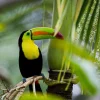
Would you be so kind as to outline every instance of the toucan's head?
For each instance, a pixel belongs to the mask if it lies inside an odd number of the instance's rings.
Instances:
[[[37,28],[33,28],[29,30],[27,30],[21,33],[21,34],[19,38],[19,47],[20,45],[22,42],[22,41],[27,40],[36,40],[45,39],[49,39],[54,38],[63,39],[62,33],[61,35],[59,32],[54,36],[54,29],[47,27],[35,27]]]

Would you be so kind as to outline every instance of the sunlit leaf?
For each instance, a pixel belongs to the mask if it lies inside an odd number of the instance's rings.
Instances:
[[[49,94],[47,95],[37,94],[37,96],[32,95],[34,94],[24,93],[20,98],[19,100],[45,100],[43,99],[48,100],[64,100],[62,98],[58,96],[50,95]]]
[[[78,59],[78,57],[73,58],[75,59],[71,59],[71,66],[73,69],[72,70],[74,74],[76,74],[79,78],[80,83],[83,89],[84,91],[85,89],[85,92],[90,94],[94,94],[98,93],[99,90],[100,92],[100,87],[99,83],[100,83],[99,75],[97,71],[97,67],[92,63],[91,62],[84,59]]]
[[[55,52],[53,55],[53,59],[55,59],[55,60],[49,59],[52,58],[52,55],[49,55],[50,58],[48,59],[51,66],[51,64],[52,64],[51,68],[56,69],[56,68],[59,69],[61,68],[61,64],[63,64],[61,62],[63,61],[63,57],[65,57],[64,53],[65,54],[68,55],[70,52],[72,55],[76,55],[87,60],[89,60],[95,62],[96,62],[96,59],[92,56],[94,55],[90,55],[90,53],[84,48],[71,42],[67,41],[59,40],[55,40],[58,41],[57,42],[56,46],[53,42],[51,42],[52,47],[51,47],[49,52],[53,53],[55,49],[56,51],[56,49],[60,51],[59,52]],[[63,56],[61,60],[60,61],[60,56]],[[56,59],[57,59],[58,62],[56,62]],[[51,41],[56,41],[54,40],[53,40]],[[59,58],[58,56],[59,54]]]
[[[93,1],[91,0],[87,0],[89,1],[84,0],[80,13],[79,18],[77,20],[77,28],[76,26],[77,30],[77,37],[79,40],[79,41],[83,39],[83,35],[86,22],[86,20],[87,20],[90,9],[91,6]]]

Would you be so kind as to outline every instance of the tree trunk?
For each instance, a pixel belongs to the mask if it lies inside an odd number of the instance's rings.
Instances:
[[[64,98],[64,100],[72,100],[72,93],[73,83],[68,81],[66,84],[59,84],[51,86],[48,86],[47,91],[48,93],[53,94],[60,96]],[[54,71],[50,70],[49,73],[49,78],[52,79],[57,80],[59,73],[59,72]],[[72,74],[70,72],[66,72],[64,79],[68,79],[72,78]],[[65,90],[65,89],[67,85],[69,85],[67,90]],[[63,74],[63,72],[61,72],[61,77]]]

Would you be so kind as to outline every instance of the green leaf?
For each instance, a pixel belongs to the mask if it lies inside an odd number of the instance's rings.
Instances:
[[[20,98],[19,100],[45,100],[43,99],[48,100],[62,100],[64,99],[59,96],[51,95],[47,94],[49,95],[43,95],[39,93],[37,93],[37,96],[34,96],[34,94],[26,93],[24,93]]]
[[[77,21],[77,25],[76,23],[77,27],[76,26],[77,30],[77,36],[78,34],[77,38],[79,39],[79,43],[83,38],[83,35],[85,26],[86,24],[86,20],[87,20],[90,9],[91,5],[92,7],[92,2],[94,1],[90,0],[86,1],[88,0],[84,0],[80,13],[78,20]]]
[[[91,55],[90,54],[86,49],[78,45],[76,45],[76,44],[69,41],[59,40],[56,39],[56,40],[52,40],[51,43],[52,46],[49,50],[50,53],[48,54],[49,58],[48,57],[50,68],[53,69],[60,70],[63,64],[64,62],[65,64],[65,57],[68,57],[69,54],[74,55],[76,55],[87,60],[89,60],[93,62],[96,62],[96,59]],[[55,44],[54,42],[56,41],[58,43]],[[56,51],[57,52],[54,51],[55,49]]]
[[[92,30],[91,30],[92,35],[91,35],[92,37],[91,38],[93,38],[93,33],[95,33],[96,34],[93,42],[93,39],[91,39],[90,43],[94,43],[94,54],[96,58],[98,58],[99,59],[100,56],[100,53],[99,56],[97,56],[97,53],[99,53],[100,52],[100,8],[99,5],[100,5],[100,0],[98,1],[97,9],[96,9],[96,12],[95,12],[96,14],[95,14],[94,21],[92,26]],[[95,43],[94,42],[95,42]]]
[[[99,37],[100,37],[99,34],[100,36],[99,31],[99,27],[98,29],[99,25],[100,21],[99,22],[100,18],[100,6],[99,8],[100,4],[100,0],[87,0],[89,1],[84,1],[79,17],[77,21],[77,39],[79,43],[79,44],[84,45],[82,46],[88,49],[90,53],[94,53],[94,55],[98,60],[100,55],[99,54],[99,50],[100,52],[99,47],[100,49],[99,45],[100,44],[99,41],[100,40]]]
[[[83,41],[85,42],[85,45],[89,44],[89,40],[88,39],[91,32],[91,28],[93,27],[91,27],[93,19],[95,15],[94,16],[96,8],[96,7],[98,3],[97,0],[94,0],[94,1],[91,7],[90,6],[90,10],[88,16],[86,20],[86,23],[84,29]],[[94,38],[95,36],[95,34],[91,36]]]
[[[76,57],[73,59],[71,59],[71,65],[73,73],[77,75],[79,78],[80,83],[83,89],[83,92],[85,89],[85,93],[94,94],[98,93],[100,91],[100,87],[99,82],[100,84],[99,75],[97,73],[97,67],[92,63],[91,62],[84,59],[79,59]]]

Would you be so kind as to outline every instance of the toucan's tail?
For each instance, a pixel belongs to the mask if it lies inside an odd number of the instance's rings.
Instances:
[[[37,83],[35,84],[36,92],[42,92],[41,88],[39,83]],[[29,86],[29,91],[32,92],[33,92],[33,87],[31,83]]]
[[[29,91],[32,92],[33,92],[33,87],[31,83],[29,86]]]

